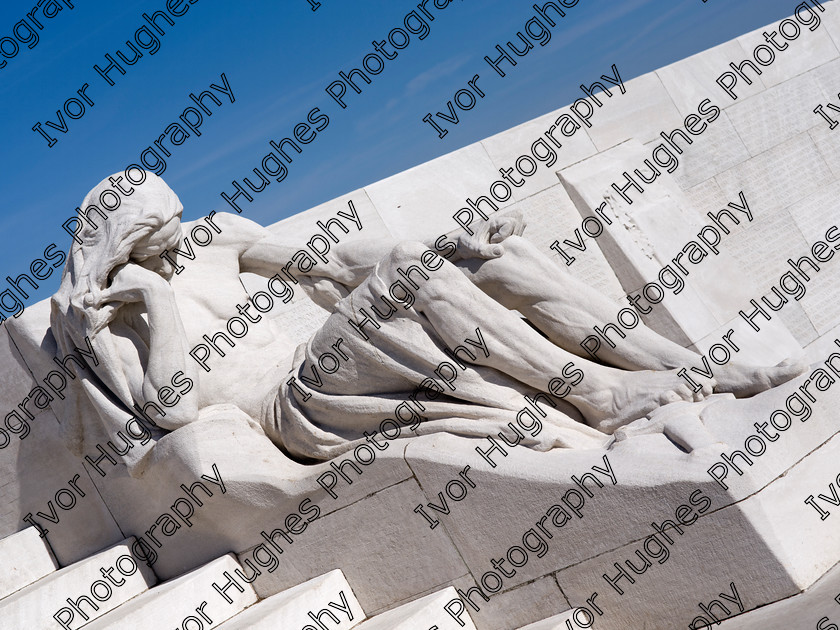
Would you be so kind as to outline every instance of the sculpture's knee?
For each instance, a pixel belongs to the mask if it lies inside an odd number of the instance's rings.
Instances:
[[[386,260],[392,268],[414,264],[420,264],[423,254],[429,250],[423,243],[416,241],[401,241],[392,248]]]
[[[450,292],[454,286],[458,286],[462,283],[468,283],[461,273],[444,259],[433,252],[422,243],[414,241],[404,241],[395,245],[380,267],[380,277],[390,283],[401,285],[400,290],[410,292],[414,295],[429,298],[435,298]]]
[[[506,252],[502,256],[513,257],[519,259],[532,260],[540,257],[537,247],[532,243],[521,236],[513,235],[506,238],[500,243]]]

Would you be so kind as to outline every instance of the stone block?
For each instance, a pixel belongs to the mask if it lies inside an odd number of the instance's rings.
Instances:
[[[738,280],[748,291],[748,296],[738,308],[748,313],[753,312],[748,299],[760,300],[762,295],[773,297],[771,288],[778,285],[781,275],[791,269],[786,262],[789,257],[797,258],[810,251],[810,243],[805,239],[793,218],[792,208],[769,208],[752,204],[754,219],[750,224],[743,223],[728,236],[727,249],[737,262],[735,268],[739,269]],[[790,300],[781,311],[773,313],[773,321],[767,322],[760,333],[754,333],[744,321],[736,322],[749,336],[764,339],[779,350],[780,361],[798,350],[797,346],[805,345],[813,340],[817,333],[807,316],[800,302]]]
[[[270,225],[268,229],[278,236],[283,243],[304,248],[306,243],[315,235],[324,233],[317,225],[318,221],[325,223],[334,218],[338,217],[348,230],[346,234],[336,224],[332,224],[333,233],[344,243],[359,240],[389,238],[391,234],[364,189],[359,189],[343,195],[319,205]],[[336,213],[353,216],[348,206],[351,201],[356,214],[363,227],[360,231],[354,222]]]
[[[585,236],[583,241],[588,244],[585,252],[574,252],[575,261],[570,265],[555,251],[550,248],[555,240],[567,238],[571,227],[580,223],[580,215],[564,188],[559,182],[555,185],[514,204],[513,208],[523,214],[527,223],[525,230],[522,236],[539,247],[540,251],[549,257],[564,270],[615,300],[620,299],[625,295],[612,269],[594,239]]]
[[[366,192],[391,234],[399,240],[425,241],[450,232],[459,226],[451,217],[458,210],[467,206],[467,199],[475,200],[481,196],[490,196],[490,185],[502,178],[493,162],[481,144],[476,143],[417,166],[365,187]],[[505,202],[494,202],[501,209],[514,203],[512,198]],[[476,213],[476,221],[481,218]]]
[[[824,123],[811,128],[808,132],[819,153],[819,155],[828,166],[835,180],[840,178],[840,133],[836,133],[840,128],[831,129],[828,123]]]
[[[653,629],[692,626],[699,627],[703,616],[710,627],[714,621],[697,603],[717,600],[732,610],[714,609],[719,619],[736,615],[793,595],[813,584],[840,559],[840,542],[816,511],[802,501],[813,492],[828,491],[828,483],[836,483],[840,436],[836,436],[760,491],[737,503],[705,514],[680,534],[672,529],[667,530],[671,541],[654,542],[650,537],[559,572],[556,577],[574,606],[587,606],[586,599],[594,592],[600,593],[595,602],[603,611],[597,622],[603,628],[649,627]],[[616,562],[628,575],[614,582],[621,593],[602,576],[619,576]],[[731,621],[731,628],[766,627],[740,624],[748,615]],[[719,592],[733,597],[736,590],[741,603],[736,605],[720,597]],[[800,623],[781,627],[814,627]],[[628,558],[636,569],[627,566]],[[756,621],[768,618],[759,614]]]
[[[721,92],[716,80],[721,74],[729,69],[729,63],[746,58],[747,52],[736,39],[724,43],[659,69],[655,72],[659,77],[682,116],[697,112],[699,103],[708,98],[717,105],[726,108],[733,104],[730,98]],[[766,87],[759,76],[750,87],[745,82],[739,89],[739,101],[762,92]]]
[[[0,617],[8,628],[37,628],[45,630],[75,630],[113,610],[146,590],[157,582],[151,569],[141,560],[132,555],[131,549],[134,539],[130,538],[118,544],[53,573],[0,601]],[[102,570],[114,578],[109,580]]]
[[[23,440],[13,436],[7,448],[0,450],[0,496],[3,506],[0,512],[0,535],[7,535],[31,525],[22,519],[29,514],[42,527],[48,530],[47,539],[59,564],[66,566],[125,538],[96,490],[81,461],[65,447],[59,422],[51,409],[45,409],[29,422],[30,431]],[[42,378],[55,366],[56,349],[51,334],[46,334],[49,323],[49,301],[45,300],[28,307],[19,319],[7,323],[7,328],[15,347],[20,349],[24,358],[19,361],[39,379],[38,383],[43,386]],[[28,385],[15,391],[17,405],[37,384],[33,379]],[[16,363],[11,361],[3,367],[12,372]],[[75,483],[80,491],[74,491],[69,482],[78,476]]]
[[[220,627],[224,622],[256,602],[257,598],[252,587],[235,573],[240,567],[233,554],[228,554],[175,579],[158,585],[137,596],[86,626],[87,630],[105,630],[116,627],[153,628],[166,628],[199,627],[207,629]],[[229,576],[233,578],[234,584],[229,584]]]
[[[477,630],[468,613],[459,614],[457,619],[443,608],[451,601],[458,601],[457,594],[454,588],[450,587],[420,598],[374,617],[356,627],[360,630],[417,630],[421,628],[434,627],[440,630]]]
[[[840,182],[836,181],[821,188],[812,194],[798,201],[790,207],[788,213],[797,231],[802,235],[803,239],[797,241],[800,247],[810,249],[810,245],[818,240],[825,240],[826,230],[831,226],[840,226],[840,220],[835,207],[836,200],[840,194]],[[824,265],[827,267],[834,265],[837,261],[833,259]]]
[[[314,521],[307,532],[286,549],[279,559],[279,569],[261,576],[253,583],[260,597],[267,597],[331,570],[340,567],[365,611],[376,611],[408,599],[468,573],[450,539],[442,529],[430,530],[423,520],[411,512],[424,498],[417,481],[410,479],[365,498]],[[240,563],[253,557],[254,549],[245,549],[239,556]]]
[[[567,622],[574,624],[570,627],[574,628],[581,625],[574,623],[573,615],[577,609],[573,609],[565,612],[520,628],[517,630],[568,630],[569,626]],[[578,613],[580,619],[583,624],[588,624],[591,618],[584,613]],[[581,626],[586,628],[586,625]]]
[[[819,122],[813,111],[814,107],[825,98],[818,82],[811,72],[787,80],[741,102],[741,99],[727,110],[726,114],[731,121],[737,133],[732,135],[732,142],[743,142],[753,157],[809,129]]]
[[[758,433],[754,423],[770,423],[775,411],[782,410],[791,420],[790,427],[777,431],[770,427],[770,432],[780,436],[775,440],[765,440],[766,453],[760,456],[748,456],[753,462],[751,466],[738,457],[734,460],[744,474],[740,476],[734,468],[729,469],[724,482],[733,498],[740,500],[767,486],[780,475],[787,474],[801,460],[832,438],[838,430],[834,412],[840,404],[840,388],[832,387],[824,392],[817,391],[813,384],[805,385],[812,373],[811,369],[806,374],[785,384],[747,399],[735,399],[729,395],[715,395],[713,402],[706,405],[701,412],[702,423],[720,443],[704,449],[718,462],[722,462],[721,452],[730,456],[736,450],[746,453],[758,450],[758,442],[751,439],[749,445],[745,444],[750,437]],[[792,410],[800,408],[795,400],[787,401],[794,393],[807,402],[811,410],[810,417],[803,407],[798,419]],[[682,412],[678,403],[661,409],[658,413]],[[817,402],[808,402],[800,389],[804,384]],[[787,423],[783,415],[777,415],[773,421],[781,427]],[[821,363],[814,363],[811,368],[826,367]],[[744,418],[734,423],[732,418]],[[827,355],[819,358],[825,360]]]
[[[16,321],[8,319],[6,325],[0,327],[0,364],[2,368],[0,372],[0,407],[3,411],[3,415],[14,409],[31,390],[35,383],[31,373],[10,336],[8,321]]]
[[[834,181],[835,177],[821,157],[808,133],[802,133],[763,153],[725,171],[715,176],[716,181],[728,198],[737,197],[739,191],[743,191],[751,206],[757,208],[756,221],[778,209],[785,208]]]
[[[828,9],[822,16],[824,20],[824,27],[838,50],[840,50],[840,4],[835,0],[821,3]]]
[[[0,454],[0,468],[10,480],[1,490],[9,500],[4,518],[6,529],[15,531],[31,525],[22,519],[28,515],[47,532],[46,537],[60,565],[66,566],[121,540],[124,536],[118,527],[81,462],[64,447],[58,422],[50,410],[46,410],[32,420],[31,431],[26,438]],[[75,490],[70,483],[73,479],[79,490]]]
[[[324,625],[332,630],[348,630],[355,627],[366,618],[365,614],[340,570],[335,570],[272,596],[256,604],[219,626],[220,630],[273,630],[277,628],[302,628],[309,624],[312,628],[321,611],[326,610],[330,613],[323,615]]]
[[[811,586],[840,560],[840,538],[836,534],[836,523],[831,523],[831,515],[837,516],[838,509],[832,502],[840,489],[840,435],[835,435],[829,441],[810,453],[787,472],[757,493],[739,504],[746,515],[758,519],[763,513],[772,525],[778,540],[778,555],[786,559],[785,568],[801,589]],[[809,499],[817,508],[804,502]]]
[[[630,204],[611,187],[610,182],[621,184],[624,173],[643,167],[650,153],[636,142],[628,142],[561,171],[561,180],[575,203],[582,217],[597,217],[595,210],[600,207],[612,224],[604,225],[598,243],[625,290],[629,293],[656,279],[665,265],[677,265],[672,260],[679,254],[690,269],[683,290],[678,293],[671,290],[651,314],[641,316],[647,325],[680,345],[686,345],[700,339],[737,314],[740,305],[749,299],[747,290],[740,282],[722,286],[719,278],[728,276],[733,262],[726,251],[703,257],[696,264],[686,263],[686,255],[682,250],[698,240],[698,233],[711,220],[700,221],[675,182],[665,174],[659,176],[652,184],[643,186],[645,192],[630,191]],[[729,200],[740,204],[740,196],[734,192]]]
[[[761,72],[761,81],[769,88],[780,84],[837,58],[840,54],[829,33],[827,26],[827,16],[840,10],[834,2],[825,4],[828,8],[825,13],[818,13],[822,23],[812,32],[809,27],[802,27],[799,37],[794,41],[788,42],[788,49],[776,52],[775,60],[769,66],[762,66],[756,63],[752,53],[758,45],[768,46],[763,33],[777,30],[778,21],[738,37],[737,41],[748,54],[743,57],[731,60],[735,65],[748,58]],[[745,68],[748,77],[752,78],[756,75],[751,68]],[[721,97],[730,99],[724,92],[720,90]],[[742,79],[738,85],[747,85]],[[735,87],[740,100],[740,93]]]
[[[592,118],[593,127],[586,130],[599,152],[630,139],[635,139],[642,143],[654,140],[662,130],[668,131],[683,125],[683,119],[658,76],[654,73],[649,73],[625,82],[626,93],[622,95],[617,88],[613,90],[613,98],[607,98],[599,93],[595,95],[603,102],[603,108],[597,108]]]
[[[559,150],[544,134],[549,133],[552,126],[560,127],[557,123],[564,114],[568,115],[570,110],[566,107],[539,117],[490,137],[481,142],[496,169],[516,168],[516,159],[523,155],[529,155],[533,160],[532,146],[540,137],[556,153],[556,162],[549,164],[550,159],[543,161],[534,160],[538,166],[536,174],[527,178],[521,177],[515,170],[512,176],[526,181],[521,187],[513,189],[514,198],[520,201],[559,183],[554,172],[594,154],[597,150],[582,126],[569,137],[565,137],[559,129],[555,129],[550,135],[563,145]],[[538,147],[537,152],[541,155],[551,155]],[[597,124],[598,112],[591,119]]]
[[[470,600],[481,609],[476,612],[475,607],[465,602],[466,613],[470,614],[477,630],[506,630],[567,610],[569,606],[553,576],[547,576],[525,584],[494,594],[486,602],[476,593]],[[472,576],[465,576],[453,582],[453,586],[465,593],[477,585]]]
[[[4,570],[0,578],[0,600],[50,573],[58,569],[58,565],[49,547],[41,536],[36,528],[29,527],[0,540],[0,558],[3,558]]]
[[[702,516],[692,526],[682,527],[682,536],[669,527],[666,531],[671,541],[653,542],[662,536],[649,527],[649,536],[558,572],[557,579],[573,606],[586,609],[596,618],[595,627],[611,630],[642,627],[652,630],[666,630],[688,627],[697,616],[703,613],[697,603],[720,599],[720,591],[734,598],[729,585],[734,582],[742,606],[747,610],[791,595],[799,591],[799,587],[786,571],[785,564],[788,558],[777,555],[778,544],[769,521],[756,522],[753,514],[745,514],[740,503]],[[660,523],[674,514],[663,505],[661,510],[647,514],[649,520]],[[605,579],[605,575],[616,582],[615,588]],[[586,602],[597,592],[593,605]],[[631,562],[637,571],[628,566]]]
[[[396,441],[356,478],[352,484],[341,483],[334,491],[339,498],[333,499],[316,480],[323,472],[332,470],[329,463],[304,465],[291,460],[261,433],[261,429],[235,409],[220,408],[214,413],[166,435],[158,441],[141,478],[130,478],[123,465],[106,465],[104,478],[95,473],[91,475],[122,530],[144,538],[157,555],[153,566],[158,576],[167,580],[229,551],[248,549],[261,542],[261,530],[269,532],[286,524],[289,515],[308,513],[293,527],[302,528],[317,510],[320,516],[303,534],[302,541],[317,536],[317,524],[327,516],[373,493],[409,478],[411,474],[402,457],[403,445]],[[158,521],[166,514],[173,514],[173,505],[180,499],[193,503],[180,485],[190,486],[199,481],[213,494],[207,497],[201,487],[194,490],[203,505],[193,506],[195,514],[189,518],[190,526],[181,525],[162,534]],[[226,492],[201,476],[215,477],[221,476]],[[160,547],[153,546],[147,532],[155,526]],[[331,566],[303,579],[308,579],[336,568]],[[273,592],[292,586],[304,580],[299,580]],[[188,508],[182,502],[180,510],[186,512]]]
[[[839,324],[804,348],[804,360],[811,364],[824,360],[828,356],[835,351],[840,351],[835,341],[840,339],[840,324]]]
[[[649,528],[651,515],[664,512],[663,519],[699,488],[719,507],[734,501],[705,473],[718,453],[697,451],[685,453],[660,433],[617,442],[609,449],[534,451],[522,447],[506,448],[507,456],[494,452],[495,469],[474,448],[489,449],[490,443],[486,440],[469,440],[447,435],[418,438],[406,451],[407,460],[425,493],[424,510],[439,523],[433,531],[446,529],[477,583],[494,569],[493,560],[505,560],[504,570],[512,575],[502,577],[501,590],[508,590],[637,539]],[[460,501],[452,499],[462,491],[449,481],[458,480],[465,465],[471,466],[467,474],[474,485]],[[593,470],[593,465],[607,471],[607,461],[616,479],[615,486],[607,475]],[[489,574],[483,587],[496,590],[495,578]],[[429,531],[430,525],[419,514],[414,518]],[[581,503],[579,518],[569,504]],[[428,506],[430,502],[451,513],[444,514]],[[586,491],[572,477],[586,484]],[[522,549],[528,558],[523,562]]]
[[[708,219],[706,212],[717,211],[726,206],[729,201],[714,179],[709,179],[687,188],[680,181],[680,185],[689,203],[689,205],[695,212],[696,216],[703,220],[703,218]]]
[[[793,628],[816,628],[820,630],[829,630],[840,621],[840,598],[840,565],[836,565],[816,583],[804,592],[746,613],[724,620],[718,627],[722,630],[789,630]]]
[[[838,94],[840,90],[840,80],[838,80],[838,72],[840,72],[840,59],[836,59],[809,71],[808,75],[813,77],[822,91],[823,98],[826,99],[826,103],[831,102],[837,104]],[[810,108],[814,117],[813,120],[815,124],[821,123],[829,127],[827,123],[813,111],[815,105]],[[833,9],[831,13],[840,23],[840,11]],[[830,115],[833,113],[824,105],[824,110]]]
[[[684,153],[679,157],[680,166],[674,173],[674,178],[683,189],[694,186],[748,159],[750,154],[732,123],[728,111],[724,111],[717,120],[711,123],[701,135],[692,137],[693,144],[684,147]],[[662,137],[647,144],[651,151],[662,142]],[[681,146],[686,143],[681,141]]]
[[[760,321],[761,331],[755,331],[746,320],[739,316],[729,321],[718,329],[688,347],[699,354],[707,356],[714,345],[727,344],[722,339],[725,334],[735,344],[739,351],[730,350],[731,361],[744,365],[765,366],[772,366],[788,359],[795,360],[801,358],[803,345],[816,334],[801,306],[795,304],[784,313],[785,319],[777,318],[769,322]],[[743,306],[745,312],[750,313],[753,307],[746,301]],[[721,349],[714,350],[717,357],[722,357]],[[702,368],[701,359],[697,359],[696,366]],[[791,320],[798,326],[790,326]]]

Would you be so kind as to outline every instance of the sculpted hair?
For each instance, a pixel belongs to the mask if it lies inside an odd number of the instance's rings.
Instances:
[[[73,241],[64,270],[59,291],[52,297],[53,313],[57,310],[65,319],[74,322],[74,337],[81,339],[88,335],[92,338],[110,322],[120,305],[112,303],[100,305],[100,293],[108,287],[112,273],[120,266],[127,263],[136,244],[160,228],[174,217],[181,215],[182,205],[177,196],[160,177],[147,172],[145,182],[134,187],[134,192],[123,197],[119,208],[107,214],[107,219],[97,216],[94,223],[83,221],[84,226],[78,236],[82,243]],[[107,177],[89,192],[80,207],[87,209],[98,204],[102,191],[113,189]]]

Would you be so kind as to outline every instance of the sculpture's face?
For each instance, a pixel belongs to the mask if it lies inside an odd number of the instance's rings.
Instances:
[[[168,281],[174,276],[174,266],[160,255],[169,249],[169,258],[176,259],[176,255],[172,250],[180,245],[181,235],[181,225],[179,217],[174,216],[171,220],[145,238],[140,240],[135,246],[130,257],[132,261],[160,275]]]

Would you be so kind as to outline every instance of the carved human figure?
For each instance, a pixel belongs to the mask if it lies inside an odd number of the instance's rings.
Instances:
[[[581,357],[579,343],[593,324],[608,321],[616,307],[609,299],[569,275],[520,236],[524,225],[518,216],[494,218],[473,236],[460,238],[457,254],[447,261],[417,242],[355,241],[334,246],[328,263],[313,267],[306,282],[318,302],[331,307],[332,314],[308,342],[291,355],[279,319],[248,313],[257,320],[211,372],[203,371],[187,354],[191,345],[221,329],[248,299],[238,274],[249,271],[271,278],[296,251],[268,230],[245,218],[221,212],[210,217],[215,237],[178,275],[162,253],[183,245],[180,201],[159,177],[147,173],[147,178],[97,230],[86,226],[72,246],[61,288],[53,299],[53,331],[62,350],[88,336],[104,361],[96,376],[126,408],[157,399],[162,388],[193,382],[170,396],[178,401],[154,421],[171,431],[198,418],[200,409],[231,402],[259,423],[267,435],[289,454],[306,459],[327,459],[368,440],[442,361],[453,361],[444,351],[473,339],[472,354],[462,351],[456,390],[415,395],[411,408],[421,420],[414,434],[444,431],[481,437],[505,429],[529,396],[545,429],[525,436],[520,443],[537,448],[602,446],[614,430],[670,402],[701,400],[715,389],[747,396],[787,380],[802,372],[802,365],[783,365],[766,369],[729,364],[697,393],[688,388],[673,368],[695,362],[697,356],[641,325],[616,347],[603,354],[610,367]],[[562,398],[546,396],[549,381],[571,363],[584,374]],[[339,369],[319,375],[321,385],[307,387],[294,375],[311,374],[324,351],[342,357]],[[400,281],[412,297],[397,304],[388,289]],[[385,317],[358,330],[373,304]],[[87,197],[94,200],[110,182],[103,180]],[[510,309],[521,313],[536,330]]]

